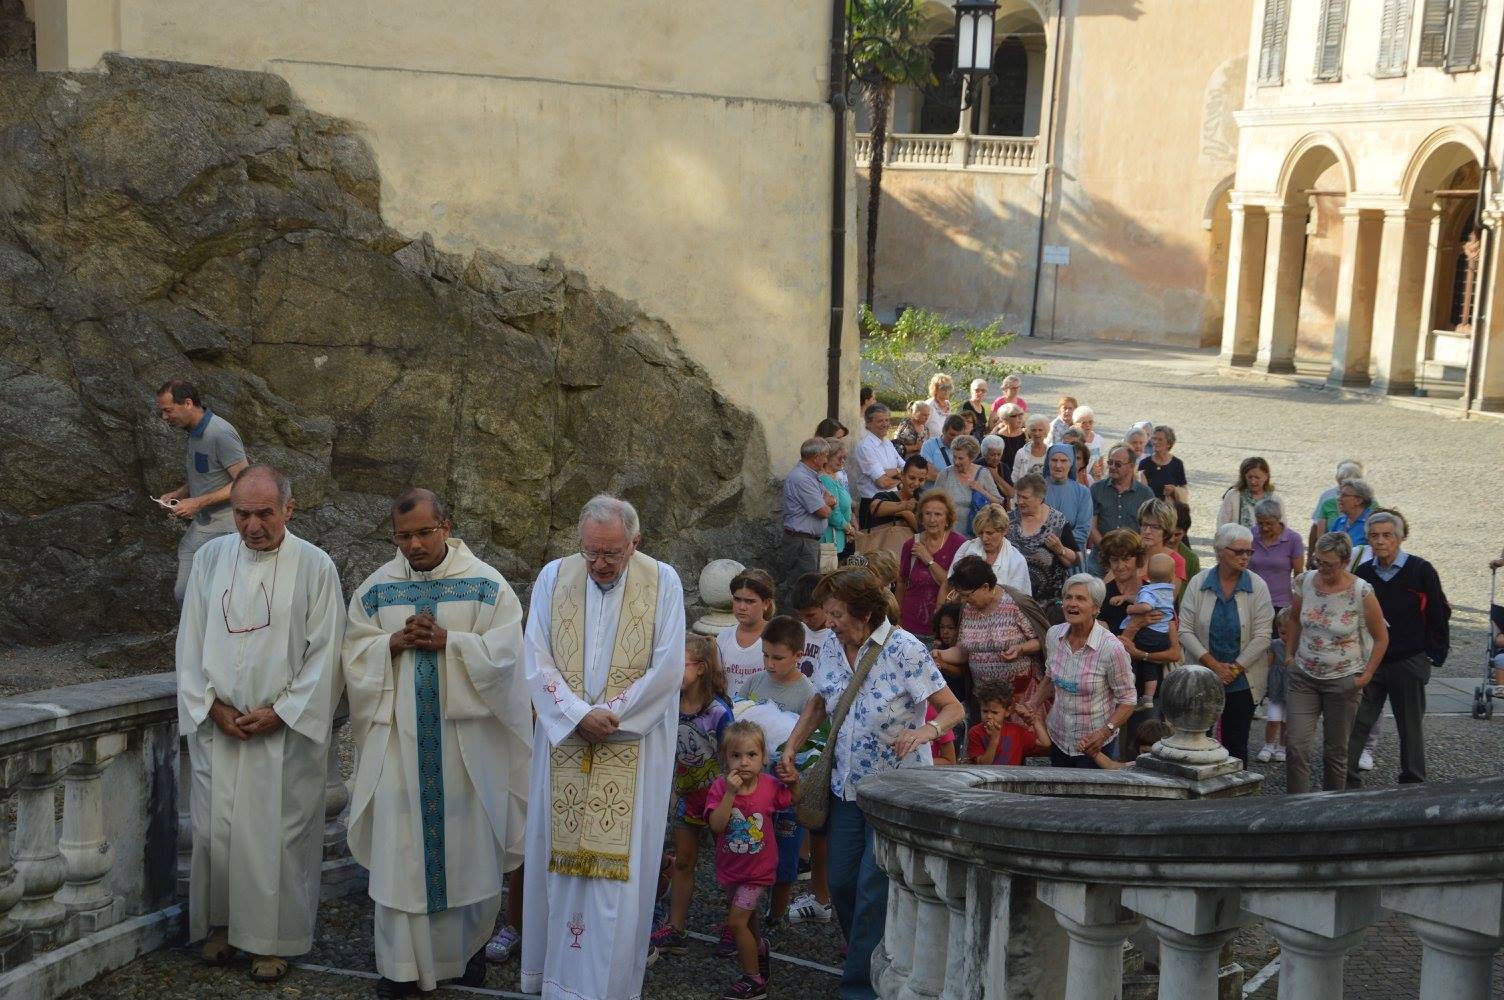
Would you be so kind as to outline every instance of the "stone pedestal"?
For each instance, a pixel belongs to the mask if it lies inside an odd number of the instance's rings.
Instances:
[[[745,568],[740,562],[729,559],[717,559],[709,563],[702,569],[699,579],[699,592],[701,601],[711,609],[692,624],[692,631],[704,635],[715,636],[725,629],[735,627],[736,621],[730,610],[731,606],[730,582]]]

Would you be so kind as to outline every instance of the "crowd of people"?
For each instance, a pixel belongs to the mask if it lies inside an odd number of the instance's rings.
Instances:
[[[1268,461],[1247,457],[1223,496],[1207,565],[1190,545],[1189,485],[1172,427],[1142,422],[1107,442],[1090,407],[1063,396],[1053,417],[1030,411],[1015,375],[993,401],[981,379],[957,405],[950,376],[936,375],[896,428],[887,405],[865,397],[860,440],[834,419],[821,422],[783,483],[780,574],[747,567],[730,582],[734,624],[713,638],[685,632],[683,592],[674,569],[639,552],[640,524],[630,503],[601,495],[581,511],[578,552],[547,564],[533,585],[527,615],[505,579],[460,542],[438,494],[415,488],[394,499],[390,527],[398,553],[344,600],[329,556],[288,532],[292,489],[280,471],[248,462],[235,430],[205,409],[194,386],[174,380],[158,396],[162,419],[189,432],[188,484],[158,502],[201,528],[185,540],[178,656],[180,726],[191,742],[193,839],[191,926],[208,962],[250,952],[252,978],[273,981],[312,943],[327,748],[336,699],[347,694],[357,748],[349,820],[351,853],[370,870],[380,996],[400,996],[483,979],[485,964],[521,954],[523,991],[573,1000],[639,996],[645,966],[686,954],[697,861],[707,851],[725,901],[716,954],[736,964],[726,1000],[759,1000],[768,994],[770,932],[835,919],[845,945],[842,997],[872,997],[871,954],[882,938],[888,889],[856,791],[867,776],[896,768],[956,764],[1123,769],[1171,733],[1157,696],[1168,671],[1198,663],[1222,682],[1226,702],[1214,735],[1244,763],[1259,706],[1266,726],[1255,760],[1284,763],[1290,793],[1311,789],[1318,719],[1324,789],[1359,787],[1385,702],[1396,716],[1403,782],[1423,781],[1425,682],[1447,655],[1449,607],[1434,567],[1408,548],[1405,516],[1379,503],[1359,461],[1342,461],[1304,539],[1290,525]]]

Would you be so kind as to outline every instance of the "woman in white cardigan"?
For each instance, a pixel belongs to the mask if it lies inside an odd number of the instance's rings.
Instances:
[[[1247,744],[1255,706],[1263,696],[1268,676],[1267,650],[1272,636],[1273,606],[1266,583],[1247,568],[1254,544],[1251,530],[1235,523],[1220,525],[1213,540],[1217,564],[1196,574],[1188,583],[1181,599],[1178,633],[1186,661],[1198,663],[1213,671],[1224,685],[1226,699],[1221,720],[1221,741],[1231,755],[1247,762]]]
[[[954,560],[974,555],[983,558],[991,567],[998,582],[1012,587],[1026,595],[1033,596],[1027,564],[1022,554],[1006,538],[1010,525],[1009,515],[1001,505],[989,504],[978,511],[973,520],[974,537],[970,539],[957,550]]]

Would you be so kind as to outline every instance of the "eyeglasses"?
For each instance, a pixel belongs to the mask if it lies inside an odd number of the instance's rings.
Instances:
[[[442,524],[404,532],[392,532],[392,538],[399,545],[405,545],[414,538],[425,542],[435,534],[443,529]]]
[[[1115,461],[1109,460],[1107,464],[1109,468],[1116,468],[1130,465],[1132,463],[1125,461]]]
[[[610,564],[614,564],[620,561],[628,554],[628,550],[623,549],[609,550],[594,550],[581,548],[580,553],[587,563],[594,563],[598,561],[604,561]]]
[[[1242,558],[1251,557],[1252,552],[1252,548],[1234,548],[1230,547],[1224,550],[1231,555]]]
[[[266,628],[271,624],[271,606],[274,598],[277,579],[277,563],[280,559],[280,548],[275,558],[272,572],[273,584],[272,592],[268,594],[264,582],[258,586],[265,606],[265,621],[257,625],[239,628],[231,626],[229,616],[229,608],[232,602],[234,584],[238,574],[239,547],[238,546],[230,580],[230,585],[222,594],[221,603],[224,622],[226,630],[229,634],[246,634]]]

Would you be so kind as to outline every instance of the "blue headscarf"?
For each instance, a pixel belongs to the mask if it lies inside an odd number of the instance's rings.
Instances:
[[[1090,532],[1094,509],[1092,498],[1089,489],[1076,480],[1076,455],[1074,446],[1070,444],[1057,444],[1048,447],[1045,459],[1046,490],[1044,500],[1048,506],[1060,512],[1070,524],[1079,549],[1084,550]],[[1049,464],[1051,458],[1057,453],[1065,455],[1070,460],[1070,467],[1065,482],[1058,484],[1050,473]]]

